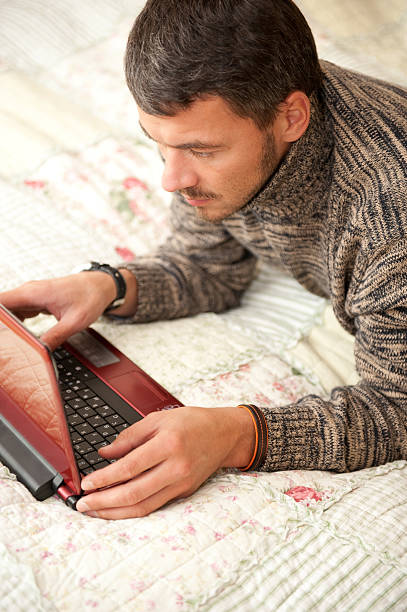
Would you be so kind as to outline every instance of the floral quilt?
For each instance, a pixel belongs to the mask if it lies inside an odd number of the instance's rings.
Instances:
[[[0,611],[136,611],[369,610],[407,609],[407,464],[399,461],[350,474],[302,471],[267,474],[223,470],[212,476],[192,497],[174,502],[147,517],[123,521],[104,521],[73,512],[55,497],[38,503],[4,466],[0,466]],[[65,274],[75,266],[91,259],[118,262],[149,252],[166,237],[169,198],[160,188],[161,163],[155,150],[138,129],[134,104],[125,87],[121,64],[126,37],[141,1],[83,0],[70,2],[42,0],[5,0],[0,5],[0,291],[27,280]],[[250,402],[262,405],[286,405],[309,393],[328,394],[332,386],[357,379],[352,356],[352,339],[336,324],[328,303],[307,293],[281,270],[261,267],[240,308],[220,315],[207,313],[191,318],[133,326],[98,320],[95,327],[187,405],[216,406]],[[388,0],[385,12],[379,0],[350,2],[302,0],[299,4],[311,22],[322,57],[406,84],[406,10],[404,1]],[[36,333],[51,324],[47,317],[39,316],[29,324]]]

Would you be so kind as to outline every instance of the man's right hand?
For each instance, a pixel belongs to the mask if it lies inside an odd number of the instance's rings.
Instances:
[[[87,327],[96,320],[116,297],[116,287],[113,279],[105,272],[90,271],[49,280],[31,281],[26,283],[15,289],[0,293],[0,302],[22,320],[35,316],[40,313],[51,314],[55,316],[58,322],[43,335],[41,339],[52,351],[73,334]],[[123,306],[116,313],[122,312]]]

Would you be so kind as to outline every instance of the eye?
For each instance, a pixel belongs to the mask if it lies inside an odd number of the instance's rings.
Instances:
[[[190,152],[194,157],[201,158],[208,158],[212,156],[213,156],[214,153],[212,152],[196,151],[191,149]]]

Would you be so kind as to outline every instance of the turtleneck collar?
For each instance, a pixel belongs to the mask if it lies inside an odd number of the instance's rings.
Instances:
[[[274,173],[256,196],[241,209],[240,213],[244,213],[249,210],[262,217],[267,216],[267,218],[277,217],[280,223],[298,218],[302,219],[317,217],[325,200],[329,187],[331,171],[333,146],[333,135],[329,116],[319,95],[313,94],[311,98],[311,113],[309,126],[301,138],[294,142]]]

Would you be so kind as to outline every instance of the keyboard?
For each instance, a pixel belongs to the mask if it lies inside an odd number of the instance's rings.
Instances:
[[[73,448],[79,471],[85,475],[108,465],[114,461],[102,458],[98,453],[98,449],[111,443],[121,431],[142,418],[138,413],[90,370],[68,351],[61,347],[53,352],[58,372],[59,383]]]

